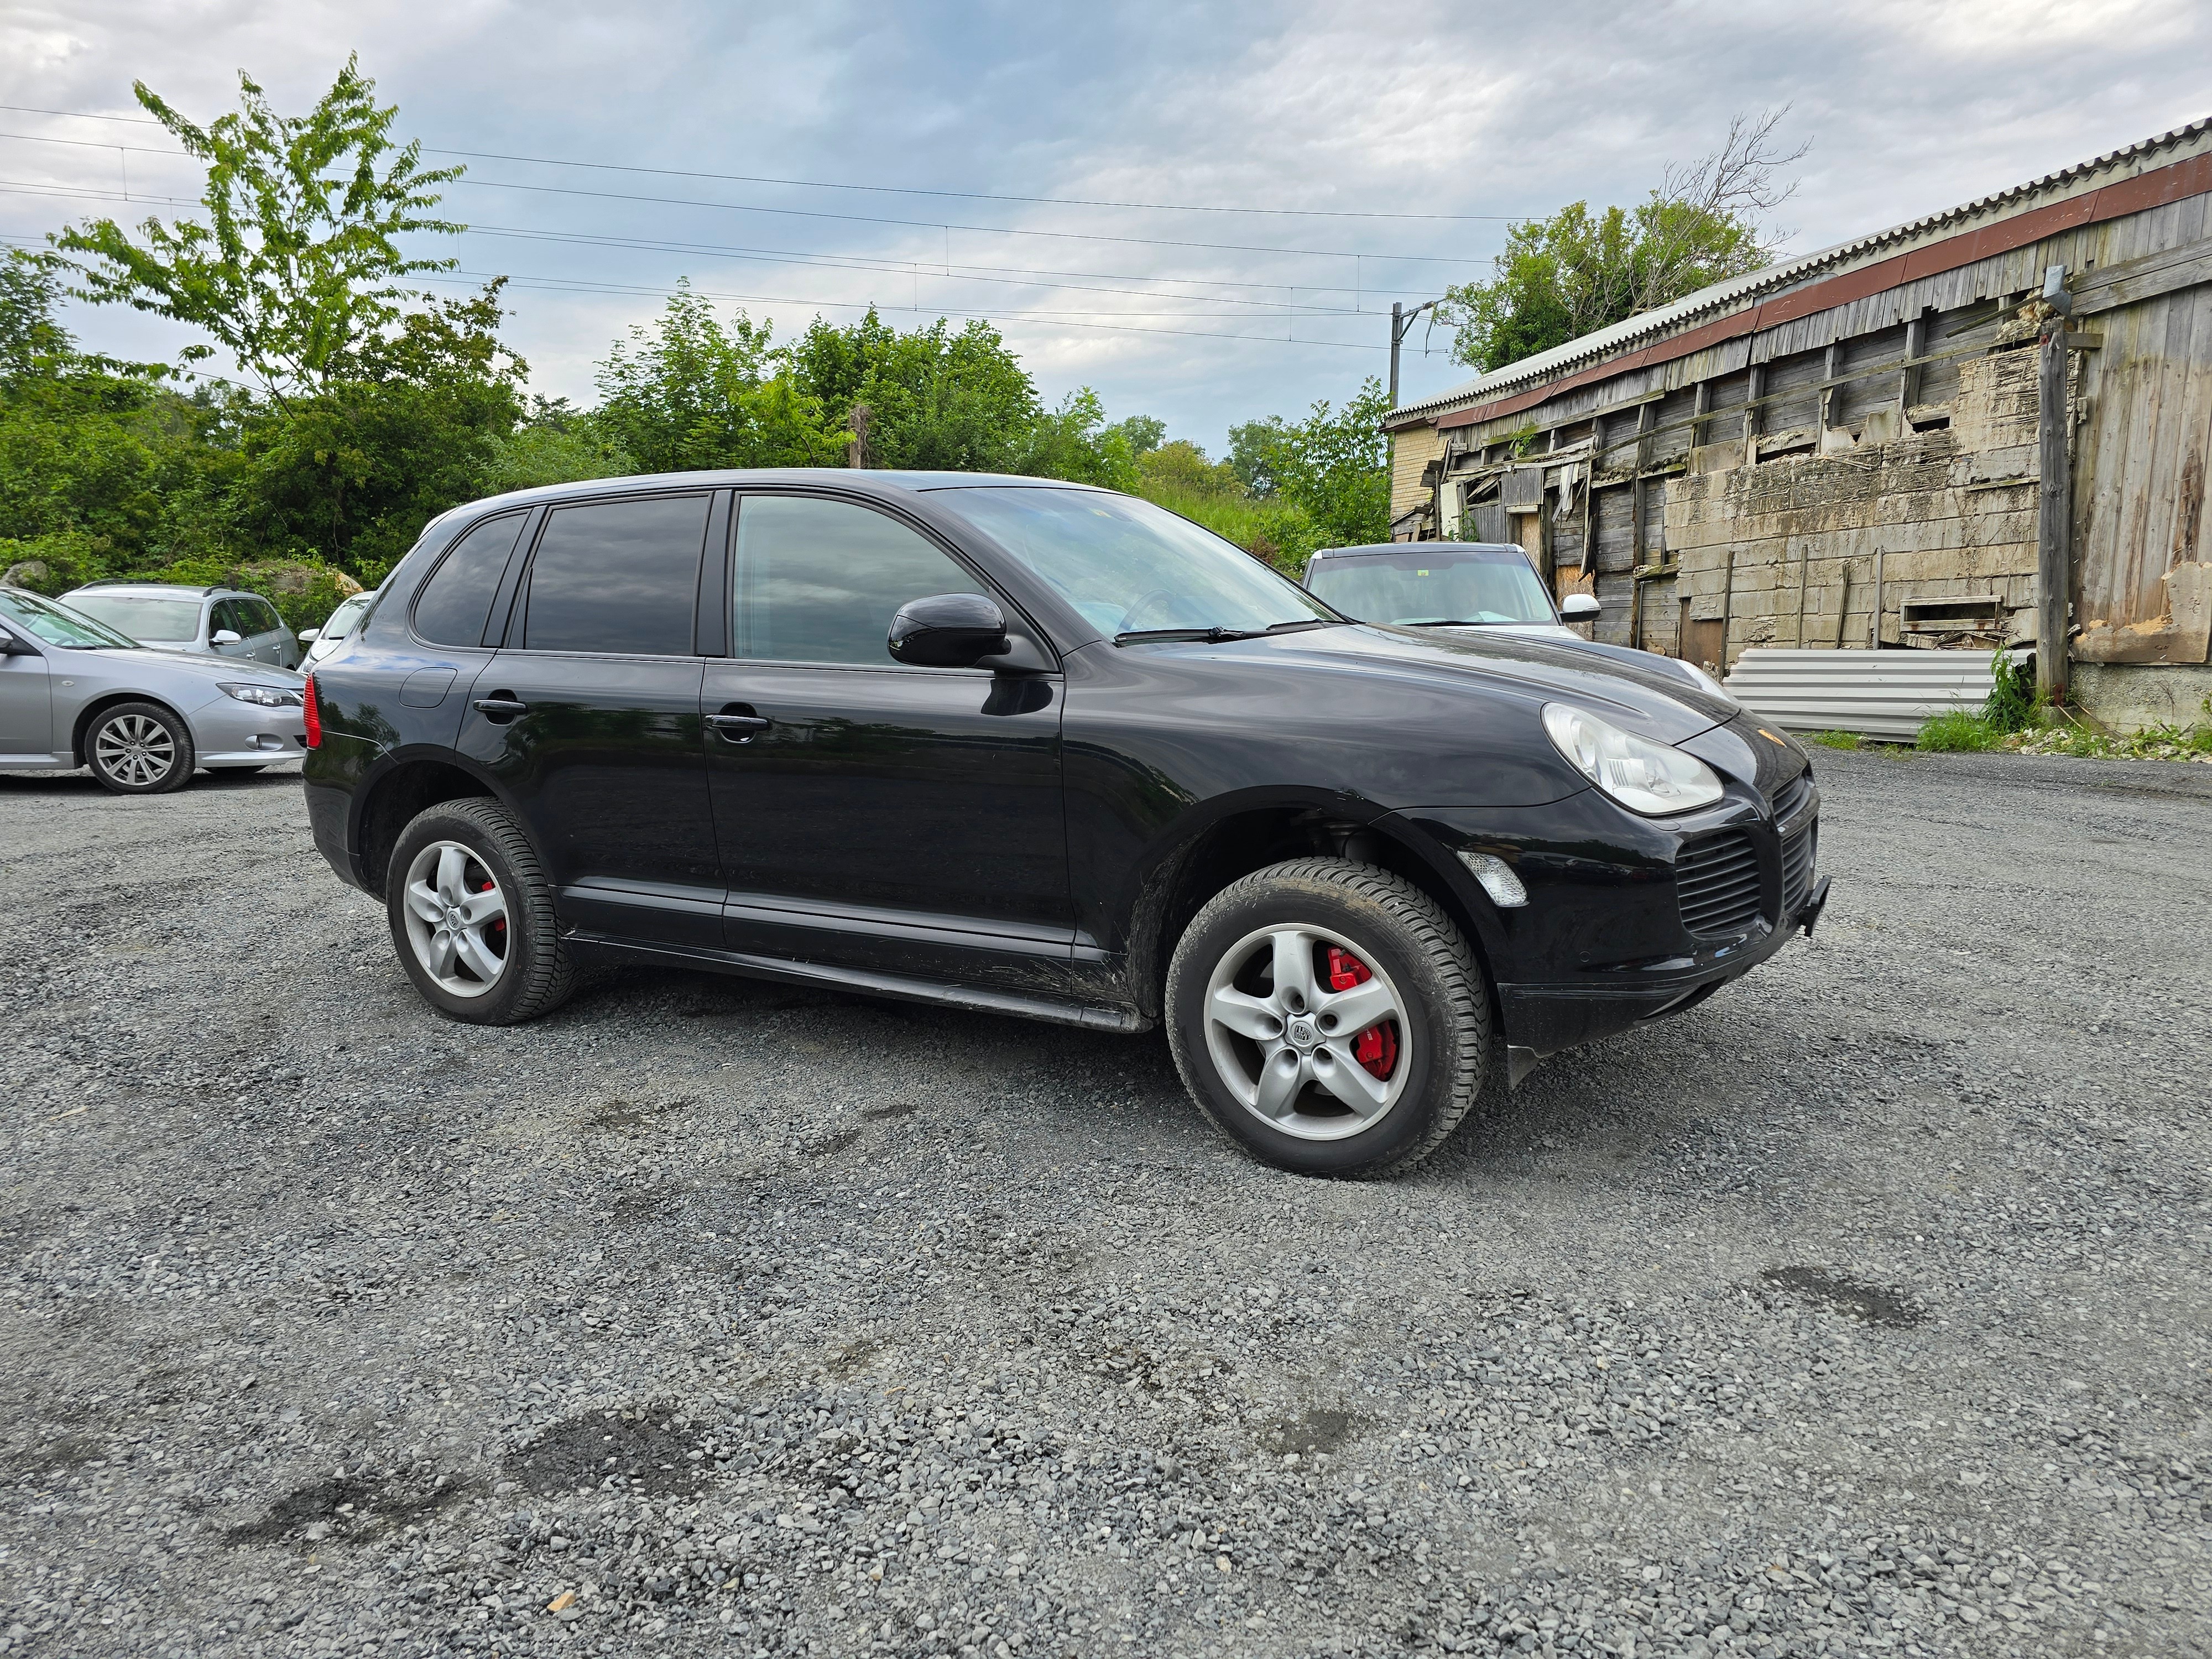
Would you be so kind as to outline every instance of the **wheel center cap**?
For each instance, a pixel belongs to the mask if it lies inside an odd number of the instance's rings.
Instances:
[[[1313,1025],[1304,1018],[1296,1018],[1288,1023],[1287,1036],[1292,1045],[1302,1049],[1310,1048],[1316,1042],[1318,1035]]]

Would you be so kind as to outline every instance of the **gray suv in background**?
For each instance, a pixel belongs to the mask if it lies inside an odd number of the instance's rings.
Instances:
[[[150,648],[250,659],[283,668],[297,668],[301,659],[301,646],[270,601],[258,595],[228,588],[114,580],[92,583],[64,595],[62,602]]]

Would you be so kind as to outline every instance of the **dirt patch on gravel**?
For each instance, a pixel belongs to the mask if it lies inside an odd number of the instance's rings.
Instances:
[[[599,1486],[611,1476],[631,1491],[662,1495],[690,1492],[702,1483],[701,1459],[690,1458],[697,1437],[665,1411],[652,1410],[634,1413],[611,1412],[587,1413],[553,1425],[507,1461],[507,1475],[532,1491],[550,1495]]]
[[[1814,1305],[1835,1311],[1869,1324],[1894,1328],[1911,1327],[1925,1322],[1927,1311],[1906,1294],[1893,1288],[1866,1284],[1814,1267],[1785,1267],[1766,1270],[1761,1276],[1764,1283]]]

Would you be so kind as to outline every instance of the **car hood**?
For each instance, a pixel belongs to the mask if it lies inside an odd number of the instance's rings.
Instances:
[[[304,684],[304,678],[297,672],[256,659],[228,658],[142,647],[136,649],[110,649],[68,652],[67,658],[80,664],[88,659],[111,665],[115,677],[146,679],[157,675],[210,682],[264,683],[295,688]]]
[[[1554,638],[1499,629],[1451,631],[1359,623],[1283,634],[1224,645],[1221,650],[1259,649],[1277,659],[1301,659],[1319,671],[1381,673],[1431,684],[1460,684],[1535,704],[1556,701],[1575,703],[1628,731],[1675,744],[1731,719],[1739,711],[1663,667],[1644,668],[1592,649],[1578,635]]]

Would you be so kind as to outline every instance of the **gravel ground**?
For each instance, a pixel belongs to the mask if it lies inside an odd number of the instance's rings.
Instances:
[[[398,974],[377,909],[336,884],[310,848],[296,781],[280,775],[118,800],[79,778],[0,778],[0,1076],[6,1077],[0,1358],[0,1650],[10,1655],[1403,1655],[2178,1654],[2212,1650],[2212,1308],[2208,1310],[2212,775],[2152,763],[1821,754],[1834,897],[1821,935],[1686,1016],[1544,1067],[1416,1176],[1389,1184],[1324,1184],[1243,1163],[1183,1099],[1161,1039],[1113,1037],[672,972],[610,975],[534,1027],[481,1032],[432,1018]]]

